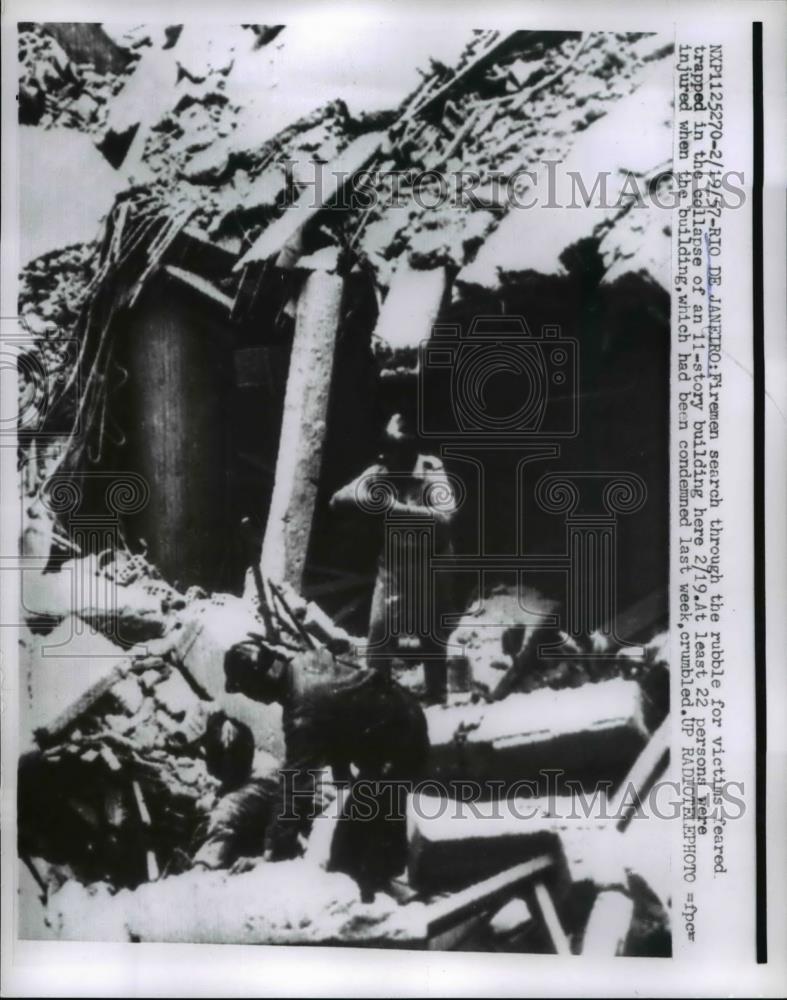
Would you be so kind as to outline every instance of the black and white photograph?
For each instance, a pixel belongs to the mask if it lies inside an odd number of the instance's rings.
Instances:
[[[4,317],[3,365],[18,391],[0,432],[17,480],[2,487],[17,607],[1,620],[19,658],[13,697],[15,748],[3,760],[4,853],[16,940],[22,942],[283,946],[297,965],[297,945],[352,949],[610,960],[671,959],[701,935],[760,811],[763,787],[729,727],[732,714],[761,739],[761,709],[736,697],[737,641],[727,627],[750,564],[730,549],[750,473],[724,454],[724,427],[748,427],[746,412],[730,403],[732,326],[733,242],[752,201],[750,174],[733,170],[734,101],[725,46],[682,42],[669,19],[545,29],[529,17],[484,26],[484,8],[452,18],[330,17],[331,5],[275,23],[244,23],[269,8],[247,4],[245,16],[220,22],[117,5],[113,19],[6,20],[4,45],[15,54],[15,111],[16,201],[13,330]],[[763,879],[763,843],[745,864]],[[741,909],[741,927],[755,928],[755,902]]]

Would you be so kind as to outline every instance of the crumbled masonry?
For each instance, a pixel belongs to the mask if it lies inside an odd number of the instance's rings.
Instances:
[[[282,707],[227,690],[226,653],[251,639],[278,670],[306,651],[353,668],[366,665],[361,627],[376,571],[352,562],[365,540],[330,523],[325,551],[314,546],[330,493],[366,465],[355,452],[373,442],[371,414],[403,399],[413,408],[421,347],[446,309],[471,312],[491,302],[500,314],[525,286],[563,297],[561,282],[576,281],[605,296],[601,327],[627,308],[631,288],[647,297],[656,324],[664,318],[670,231],[653,203],[668,181],[671,108],[663,93],[672,47],[667,36],[637,33],[427,30],[409,55],[386,35],[326,38],[324,49],[354,82],[340,86],[322,64],[304,68],[315,41],[304,25],[237,25],[215,35],[191,26],[24,24],[19,35],[19,122],[38,151],[36,179],[57,170],[57,149],[80,149],[79,176],[68,179],[69,236],[45,226],[20,275],[19,314],[25,344],[20,365],[21,546],[19,840],[20,894],[41,904],[25,908],[21,936],[62,940],[314,944],[609,954],[660,954],[669,935],[667,884],[644,832],[612,819],[565,820],[565,788],[547,801],[540,786],[508,800],[494,789],[556,768],[585,791],[609,782],[609,802],[620,803],[627,777],[643,795],[666,766],[668,655],[663,608],[637,603],[623,632],[643,647],[599,631],[584,645],[549,623],[558,601],[537,589],[497,584],[459,606],[450,629],[445,703],[427,705],[423,646],[416,634],[401,642],[392,677],[424,706],[431,750],[407,803],[407,866],[368,902],[351,877],[330,868],[342,823],[342,778],[327,765],[316,777],[314,818],[300,832],[296,859],[263,860],[263,843],[234,870],[211,870],[194,863],[211,817],[229,789],[209,768],[204,739],[209,719],[220,712],[252,734],[254,759],[242,782],[279,782],[287,745]],[[164,559],[131,496],[90,524],[59,477],[83,470],[127,470],[126,443],[176,426],[192,432],[193,451],[141,448],[146,461],[172,478],[150,504],[162,524],[183,511],[184,537],[204,560],[194,570],[172,537]],[[249,421],[264,446],[252,454],[244,438],[230,475],[244,503],[262,481],[266,495],[246,521],[252,543],[205,530],[200,513],[225,503],[226,524],[240,520],[228,494],[189,486],[197,466],[204,486],[221,482],[232,427],[214,428],[230,391],[195,430],[189,405],[208,389],[228,386],[266,400]],[[523,173],[551,161],[609,172],[609,197],[618,200],[627,173],[642,182],[643,206],[625,198],[605,209],[581,207],[559,226],[510,207],[544,179]],[[625,125],[634,109],[654,123],[652,143]],[[466,189],[443,201],[439,173],[465,179]],[[362,414],[340,408],[345,398],[378,393]],[[145,411],[119,427],[114,399]],[[346,573],[325,570],[336,549],[348,560]],[[232,584],[211,585],[200,575],[206,568]],[[463,799],[462,782],[476,783],[478,799]],[[144,392],[134,384],[146,359]],[[542,658],[542,643],[563,651]]]

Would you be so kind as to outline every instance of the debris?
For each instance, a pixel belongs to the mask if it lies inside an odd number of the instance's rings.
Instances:
[[[413,796],[408,803],[408,881],[413,888],[429,893],[456,889],[473,881],[487,877],[507,867],[546,852],[561,853],[561,836],[568,827],[580,827],[585,832],[604,823],[568,821],[564,818],[573,814],[570,796],[557,796],[552,799],[523,799],[462,802],[423,795]]]
[[[72,129],[58,128],[46,130],[30,126],[19,128],[20,160],[26,167],[20,171],[20,262],[25,265],[64,247],[91,242],[99,237],[101,222],[111,209],[115,198],[125,185],[124,178],[116,173],[102,156],[88,136]]]
[[[118,702],[123,712],[128,716],[134,715],[138,711],[142,704],[144,699],[144,694],[136,677],[128,677],[113,685],[111,693],[114,700]]]
[[[281,725],[281,708],[277,705],[260,705],[239,694],[226,693],[224,663],[226,654],[232,646],[247,639],[250,633],[259,633],[264,625],[249,603],[236,597],[228,596],[224,606],[219,606],[206,599],[195,601],[181,613],[175,655],[198,687],[231,717],[247,724],[253,732],[256,745],[269,751],[279,760],[284,757],[284,743]]]
[[[646,741],[647,733],[642,718],[642,695],[636,682],[614,679],[557,691],[541,689],[528,694],[512,694],[502,702],[456,707],[435,706],[427,709],[431,749],[431,774],[444,779],[459,778],[518,780],[551,768],[561,768],[574,779],[593,787],[600,780],[619,781]]]
[[[117,166],[116,184],[140,183],[106,206],[103,239],[94,205],[73,230],[75,245],[32,259],[22,275],[20,308],[35,351],[54,370],[70,369],[69,393],[86,373],[91,384],[69,414],[68,427],[87,421],[102,441],[114,437],[105,398],[115,376],[111,327],[96,316],[135,305],[133,333],[157,327],[162,345],[172,332],[142,293],[154,275],[234,324],[237,385],[276,392],[282,379],[270,354],[287,354],[292,319],[296,325],[270,515],[261,557],[251,556],[258,601],[184,587],[211,581],[188,568],[173,532],[164,573],[186,582],[173,589],[143,557],[89,556],[90,544],[40,515],[36,492],[46,463],[41,439],[27,446],[25,550],[48,563],[52,546],[72,556],[59,572],[24,571],[25,618],[40,635],[23,634],[24,722],[40,743],[32,765],[48,775],[44,802],[54,818],[79,830],[73,865],[45,911],[55,936],[142,940],[399,943],[422,947],[517,946],[535,929],[562,955],[583,936],[563,898],[564,875],[598,894],[584,937],[585,950],[609,955],[650,932],[666,926],[664,877],[632,812],[667,761],[667,721],[643,744],[666,710],[664,699],[642,721],[651,681],[668,682],[666,655],[653,639],[642,657],[595,643],[624,679],[604,680],[578,655],[549,661],[532,654],[557,605],[537,595],[494,595],[464,616],[450,641],[462,650],[449,664],[450,705],[426,710],[432,748],[426,771],[448,782],[525,780],[557,768],[584,787],[628,775],[608,806],[624,811],[619,823],[566,824],[538,799],[473,803],[451,822],[411,815],[395,829],[347,822],[355,778],[395,765],[408,778],[419,778],[427,752],[418,699],[355,665],[355,640],[316,604],[300,597],[318,491],[335,347],[344,334],[374,329],[373,349],[389,395],[407,385],[436,321],[476,305],[474,287],[498,290],[510,279],[581,277],[615,298],[632,281],[666,287],[664,243],[669,238],[650,197],[668,182],[661,153],[669,133],[668,41],[658,36],[449,30],[418,39],[404,66],[395,33],[381,49],[340,30],[328,39],[330,86],[301,88],[305,51],[313,53],[313,26],[241,26],[216,37],[171,26],[127,32],[90,26],[76,48],[59,44],[35,26],[20,33],[20,115],[48,130],[50,146],[66,130]],[[300,775],[313,759],[348,785],[337,794],[324,773],[308,791],[323,810],[300,859],[261,864],[247,875],[191,870],[194,836],[232,804],[207,752],[207,720],[220,710],[250,727],[261,811],[249,823],[252,856],[282,790],[277,773],[285,755]],[[609,174],[613,201],[630,173],[648,190],[644,212],[623,204],[590,217],[585,209],[532,233],[528,213],[506,212],[524,166],[549,159]],[[254,646],[288,690],[286,711],[225,688],[261,693],[255,666],[240,683],[229,666],[236,648]],[[458,205],[427,205],[441,188],[424,177],[441,169],[472,178],[470,196]],[[152,384],[162,367],[146,339],[132,335],[132,376]],[[140,409],[153,443],[166,416],[142,386]],[[632,110],[664,119],[651,145],[630,128]],[[104,69],[84,70],[77,57],[92,38],[107,57]],[[370,200],[329,213],[361,175]],[[65,365],[61,331],[77,331],[78,363]],[[420,82],[410,80],[423,44],[436,57]],[[174,495],[165,490],[152,520],[169,526]],[[171,462],[165,449],[145,476],[152,482]],[[424,648],[410,635],[397,648],[409,658]],[[309,699],[329,705],[318,721],[302,707]],[[27,845],[19,850],[33,871],[47,871]],[[215,843],[197,863],[225,863]],[[366,283],[370,305],[358,307],[356,289]],[[539,814],[525,821],[513,810],[524,803]],[[205,423],[191,433],[205,456]],[[375,78],[359,105],[357,82]],[[184,321],[177,332],[185,345],[194,331]],[[168,662],[138,656],[143,645]],[[259,334],[259,315],[277,318]],[[349,705],[334,713],[341,687]],[[305,827],[290,846],[303,849]],[[399,882],[406,855],[409,885]]]
[[[295,239],[306,223],[330,204],[359,170],[367,166],[381,148],[384,133],[374,132],[361,136],[348,146],[339,159],[321,170],[323,184],[318,186],[320,190],[307,188],[295,205],[285,210],[284,214],[269,226],[235,266],[236,272],[252,262],[263,261],[280,252]]]
[[[669,757],[671,733],[669,714],[650,738],[621,785],[618,794],[612,804],[613,814],[617,814],[625,802],[627,809],[618,822],[618,828],[622,833],[626,829],[644,798],[667,765]]]
[[[538,239],[533,228],[533,213],[511,211],[482,247],[474,261],[465,267],[456,278],[460,283],[498,289],[504,275],[566,275],[570,266],[570,248],[585,239],[594,241],[597,249],[600,238],[621,213],[631,206],[622,193],[631,176],[642,178],[660,165],[669,162],[672,154],[672,66],[665,58],[652,70],[631,95],[618,102],[601,120],[579,135],[565,163],[552,181],[550,198],[556,207],[541,205],[538,214]],[[601,203],[589,200],[579,203],[574,181],[578,170],[580,176],[604,177],[605,185]],[[630,127],[630,121],[640,119],[643,114],[655,125],[644,133]],[[545,173],[533,184],[539,191],[545,189],[547,178]],[[574,205],[577,210],[568,213],[563,206]]]
[[[507,635],[513,631],[519,636],[518,653],[534,643],[537,629],[557,609],[554,601],[547,601],[534,590],[525,588],[518,597],[514,592],[495,593],[485,598],[482,605],[470,609],[463,615],[448,641],[451,647],[459,646],[469,661],[472,685],[491,694],[496,689],[511,666],[511,658],[504,648]]]
[[[158,880],[160,876],[160,871],[155,854],[152,850],[146,850],[146,869],[148,882],[154,882]]]
[[[536,881],[534,885],[534,894],[544,922],[548,930],[555,952],[559,955],[571,955],[570,943],[563,928],[556,910],[554,902],[548,889],[542,881]]]
[[[99,752],[100,757],[107,765],[110,770],[115,773],[122,771],[122,765],[114,753],[109,746],[103,746]]]
[[[124,652],[100,636],[80,634],[74,627],[74,618],[67,618],[43,641],[30,642],[27,670],[29,699],[23,718],[27,717],[30,731],[36,733],[36,739],[45,745],[55,740],[118,681],[123,678],[130,664]],[[61,655],[41,655],[47,645],[52,651],[61,646]]]
[[[71,880],[50,898],[48,913],[57,937],[63,940],[118,941],[251,944],[302,943],[374,945],[396,943],[419,945],[423,934],[417,903],[412,903],[405,921],[395,901],[380,892],[374,904],[361,904],[356,884],[347,876],[310,867],[308,880],[303,878],[303,861],[264,864],[243,875],[197,870],[141,885],[133,891],[124,890],[111,894],[107,885],[87,887]]]
[[[316,648],[316,644],[311,636],[298,617],[294,614],[289,605],[282,589],[274,581],[269,581],[269,587],[295,629],[297,634],[303,640],[304,644],[307,649],[312,649]]]
[[[188,713],[193,710],[195,702],[194,692],[177,669],[171,671],[169,677],[157,684],[153,693],[157,704],[161,707],[174,719],[178,721],[183,721]]]
[[[147,827],[151,827],[152,823],[151,817],[144,798],[139,782],[134,779],[131,784],[140,819],[143,825]]]
[[[427,946],[430,950],[446,950],[457,944],[468,932],[475,921],[519,892],[534,880],[547,874],[555,865],[551,855],[543,854],[428,905],[425,909]]]
[[[164,271],[173,278],[193,289],[210,301],[222,308],[229,314],[232,310],[233,300],[218,289],[208,281],[199,275],[177,266],[169,264],[164,266]]]

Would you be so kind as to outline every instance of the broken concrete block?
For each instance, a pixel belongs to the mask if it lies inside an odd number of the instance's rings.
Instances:
[[[648,738],[643,716],[641,689],[636,682],[614,679],[556,691],[546,687],[528,694],[513,694],[500,702],[457,707],[433,706],[426,710],[431,746],[431,775],[441,779],[471,778],[479,781],[537,779],[541,773],[552,770],[562,770],[564,779],[573,779],[590,789],[600,781],[620,782]]]
[[[339,258],[339,248],[335,246],[327,246],[307,256],[300,257],[298,261],[298,267],[302,269],[311,270],[321,270],[329,272],[335,272],[338,270]]]
[[[172,588],[160,581],[137,581],[124,585],[106,574],[95,555],[65,562],[58,572],[42,572],[32,568],[22,573],[22,604],[26,619],[31,620],[39,617],[60,618],[72,613],[77,614],[94,629],[102,632],[111,638],[126,643],[142,642],[163,635],[167,624],[167,613],[162,600],[180,596]]]
[[[434,267],[438,265],[446,265],[453,268],[460,268],[477,248],[495,224],[495,215],[483,209],[464,212],[452,208],[433,217],[428,213],[411,237],[409,259],[415,267]]]
[[[481,605],[466,612],[448,639],[449,648],[455,649],[469,660],[472,682],[494,692],[512,664],[512,656],[522,652],[535,640],[539,626],[550,621],[556,609],[556,602],[548,600],[532,588],[523,588],[520,593],[496,593],[486,597]],[[518,639],[514,644],[512,637]]]
[[[416,793],[408,801],[407,815],[408,841],[408,881],[412,887],[425,892],[449,891],[490,876],[508,867],[542,854],[550,854],[563,865],[565,860],[561,837],[567,829],[577,829],[586,837],[597,829],[609,827],[607,823],[580,818],[569,796],[477,802],[465,802]]]
[[[144,695],[139,683],[135,677],[127,677],[116,684],[115,684],[111,690],[112,697],[118,702],[123,712],[127,715],[134,715],[141,707],[144,699]]]
[[[419,345],[430,338],[447,290],[447,272],[443,266],[427,270],[417,270],[403,259],[394,275],[375,328],[372,341],[379,363],[388,368],[404,365],[416,369]]]
[[[154,694],[156,703],[175,719],[182,721],[193,708],[194,704],[198,700],[197,696],[179,671],[173,670],[168,678],[157,685]]]
[[[76,616],[68,616],[46,636],[23,633],[20,651],[20,661],[22,701],[20,723],[20,750],[34,747],[33,733],[40,733],[45,741],[53,739],[123,677],[131,662],[125,651],[102,636],[90,632]]]

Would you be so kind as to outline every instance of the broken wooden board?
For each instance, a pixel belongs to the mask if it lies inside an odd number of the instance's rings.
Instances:
[[[537,780],[544,771],[562,770],[564,779],[572,779],[588,790],[601,781],[620,782],[647,740],[647,731],[643,721],[642,694],[637,682],[617,679],[559,690],[545,688],[526,694],[512,694],[501,702],[463,706],[435,706],[426,710],[431,747],[430,776],[443,780],[470,779],[481,781],[502,781]]]
[[[636,813],[638,807],[666,767],[669,760],[671,729],[669,714],[654,733],[628,773],[611,804],[613,814],[621,813],[618,820],[617,828],[623,833]]]
[[[534,897],[541,912],[542,920],[547,930],[556,954],[563,955],[571,955],[570,943],[564,930],[555,906],[553,898],[546,885],[539,880],[534,885]]]
[[[315,165],[318,183],[314,187],[310,186],[302,193],[295,205],[285,209],[283,214],[268,226],[234,267],[235,272],[251,263],[264,261],[277,254],[293,239],[306,224],[330,204],[355,174],[367,165],[380,149],[385,136],[384,132],[371,132],[355,139],[333,163]]]
[[[229,316],[233,307],[233,299],[225,294],[210,281],[198,274],[173,264],[166,264],[163,269],[166,274],[180,283],[196,292],[203,297],[217,306]]]
[[[454,946],[471,930],[473,925],[479,918],[497,909],[534,880],[548,874],[554,863],[550,854],[543,854],[455,893],[443,897],[427,905],[425,910],[427,946],[428,950],[446,950]]]

